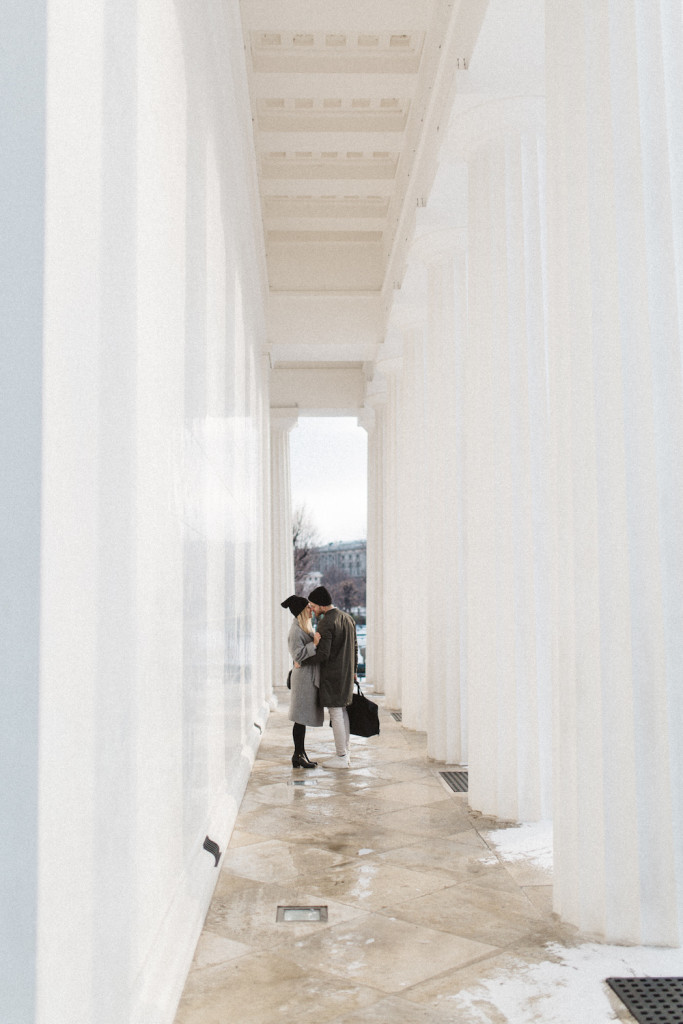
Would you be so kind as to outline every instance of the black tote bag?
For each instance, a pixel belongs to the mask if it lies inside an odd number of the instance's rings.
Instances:
[[[356,681],[357,692],[353,694],[352,703],[346,707],[349,718],[351,734],[364,737],[374,736],[380,733],[378,706],[364,695],[360,689],[358,681]]]

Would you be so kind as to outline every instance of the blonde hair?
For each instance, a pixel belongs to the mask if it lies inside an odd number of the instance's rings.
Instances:
[[[303,631],[313,635],[314,632],[312,620],[312,616],[310,613],[310,609],[306,608],[295,618]],[[307,610],[310,614],[306,617]]]

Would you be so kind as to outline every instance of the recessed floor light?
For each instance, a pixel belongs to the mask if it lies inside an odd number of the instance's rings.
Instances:
[[[328,910],[327,906],[278,906],[276,918],[276,922],[320,922],[328,920]]]

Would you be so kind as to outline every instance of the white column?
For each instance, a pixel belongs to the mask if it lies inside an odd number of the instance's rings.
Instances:
[[[272,506],[271,453],[271,428],[269,399],[270,355],[266,350],[261,354],[260,362],[262,390],[260,398],[261,406],[261,428],[259,441],[262,503],[261,530],[262,535],[261,548],[258,558],[264,581],[263,593],[272,609],[271,615],[263,617],[263,627],[260,631],[261,655],[261,670],[262,678],[260,688],[261,697],[272,709],[278,705],[272,688],[275,681],[272,670],[273,646],[273,631],[270,624],[272,619],[279,619],[280,608],[273,586]]]
[[[678,110],[672,120],[672,88],[680,83],[681,52],[674,58],[661,26],[681,40],[681,6],[670,0],[548,0],[546,7],[548,124],[550,373],[555,479],[554,597],[555,645],[555,910],[584,931],[613,942],[679,945],[683,939],[683,666],[683,538],[679,522],[683,499],[683,407],[680,318],[677,283],[682,271],[675,180],[683,155]]]
[[[384,472],[382,493],[383,529],[381,541],[383,611],[383,690],[388,708],[402,708],[401,636],[400,632],[401,610],[401,593],[400,550],[398,542],[398,472],[397,439],[399,410],[398,397],[398,380],[401,369],[401,357],[378,359],[377,369],[386,379],[386,404],[384,408],[383,449],[383,464]]]
[[[462,359],[467,341],[466,256],[467,229],[443,227],[423,232],[410,251],[427,266],[426,341],[421,370],[424,376],[425,437],[431,440],[423,449],[424,481],[422,492],[428,499],[422,516],[429,542],[425,545],[425,568],[430,606],[440,610],[431,617],[428,663],[429,688],[425,703],[429,754],[439,760],[460,764],[467,763],[467,711],[464,630],[466,603],[464,552],[464,456]],[[433,220],[434,211],[426,210]]]
[[[384,570],[382,552],[383,547],[384,495],[384,447],[386,391],[378,382],[373,381],[366,397],[366,409],[359,422],[368,432],[368,522],[367,545],[367,595],[366,599],[367,617],[366,680],[379,693],[384,692],[384,597],[383,578]]]
[[[430,582],[426,566],[428,527],[428,502],[425,490],[425,468],[430,446],[425,444],[426,435],[423,359],[426,318],[421,307],[402,308],[399,302],[392,312],[391,322],[402,338],[403,355],[397,395],[397,533],[398,603],[396,609],[401,680],[402,718],[404,727],[420,731],[426,731],[426,695],[429,683],[425,660],[425,649],[416,639],[416,625],[423,620],[422,609],[426,609]]]
[[[534,820],[550,814],[550,638],[547,608],[547,546],[543,524],[547,515],[545,438],[548,414],[542,398],[545,379],[543,317],[542,237],[540,222],[542,167],[539,131],[543,116],[543,101],[522,96],[485,101],[460,119],[452,128],[469,160],[469,327],[462,375],[465,382],[467,601],[467,640],[470,804],[479,810],[508,819]]]
[[[290,664],[287,642],[291,613],[279,604],[288,596],[294,593],[294,574],[292,528],[291,480],[289,434],[297,422],[297,410],[270,408],[271,518],[273,618],[272,662],[273,685],[284,685]]]

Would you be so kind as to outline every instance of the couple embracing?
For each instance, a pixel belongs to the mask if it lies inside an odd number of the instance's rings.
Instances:
[[[314,768],[317,763],[309,760],[305,752],[305,726],[322,726],[324,718],[324,707],[328,708],[335,742],[336,755],[322,763],[324,767],[342,769],[350,767],[350,731],[347,707],[352,701],[358,661],[358,651],[355,623],[351,616],[334,606],[329,591],[322,585],[310,592],[308,600],[293,594],[281,603],[289,609],[295,618],[288,636],[288,647],[294,663],[291,679],[291,693],[289,717],[293,723],[294,754],[291,761],[295,768]],[[313,629],[312,616],[316,616],[317,632]]]

